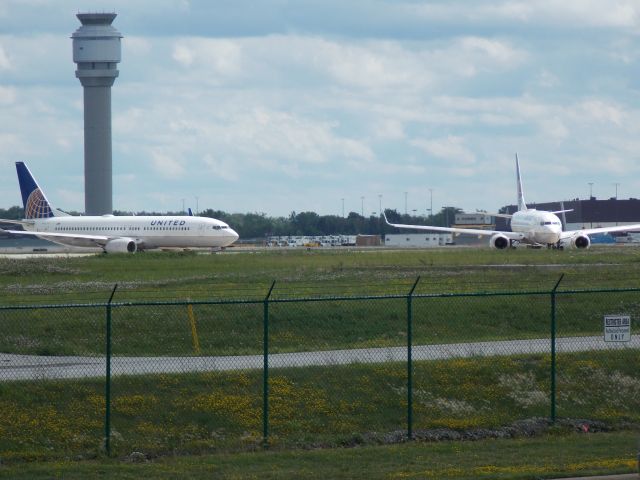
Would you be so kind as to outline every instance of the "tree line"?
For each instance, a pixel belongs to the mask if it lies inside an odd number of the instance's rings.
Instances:
[[[230,213],[219,210],[208,209],[199,212],[199,216],[214,218],[224,221],[237,231],[241,239],[263,238],[271,236],[316,236],[342,234],[347,235],[365,234],[370,235],[382,235],[386,233],[398,231],[385,224],[384,219],[375,215],[364,217],[358,213],[352,211],[345,217],[334,215],[320,215],[314,212],[293,212],[287,217],[272,217],[262,213]],[[461,213],[461,209],[454,207],[444,207],[441,211],[433,215],[418,215],[402,214],[394,209],[385,209],[385,213],[390,222],[395,223],[449,226],[455,221],[455,213]],[[23,218],[23,208],[16,206],[6,209],[0,208],[0,218],[18,220]],[[184,212],[136,212],[114,211],[114,215],[184,215]],[[76,212],[68,212],[73,215],[81,215]]]

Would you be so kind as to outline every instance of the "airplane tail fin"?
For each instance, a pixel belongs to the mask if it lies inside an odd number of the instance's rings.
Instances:
[[[516,168],[517,184],[518,206],[518,211],[527,210],[527,206],[524,198],[521,179],[518,156],[516,152],[515,158],[516,160]]]
[[[57,210],[52,209],[48,201],[27,167],[23,162],[16,162],[16,167],[23,203],[25,219],[44,218],[48,218],[61,215]]]
[[[571,210],[565,210],[564,206],[564,202],[561,202],[561,208],[560,213],[562,213],[562,220],[561,218],[562,226],[562,230],[565,231],[567,222],[566,220],[566,216],[565,212],[569,211],[573,211]]]

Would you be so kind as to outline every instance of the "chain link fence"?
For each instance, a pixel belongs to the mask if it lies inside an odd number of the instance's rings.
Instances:
[[[123,456],[138,451],[151,455],[276,448],[333,446],[427,438],[436,431],[467,433],[479,429],[498,429],[529,418],[572,419],[588,429],[640,426],[640,336],[633,334],[640,316],[640,290],[563,291],[556,288],[547,291],[447,294],[420,294],[419,279],[405,292],[391,295],[297,297],[272,286],[262,299],[164,302],[111,302],[80,305],[0,306],[0,454],[3,461],[49,458],[89,458],[102,454]],[[617,318],[613,327],[607,327],[606,318]]]

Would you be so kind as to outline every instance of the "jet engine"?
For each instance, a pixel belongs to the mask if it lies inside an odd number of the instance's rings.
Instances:
[[[508,237],[502,234],[498,233],[494,235],[493,235],[490,240],[490,244],[491,248],[500,249],[504,249],[510,246],[510,241]]]
[[[582,249],[586,249],[590,247],[591,242],[589,236],[582,234],[580,234],[575,236],[570,239],[569,246],[572,248]]]
[[[133,239],[129,238],[116,238],[106,243],[104,247],[105,252],[110,253],[135,253],[137,250],[137,244]]]

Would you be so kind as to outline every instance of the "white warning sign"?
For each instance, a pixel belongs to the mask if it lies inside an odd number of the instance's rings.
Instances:
[[[609,342],[629,342],[631,339],[631,323],[630,316],[620,315],[611,315],[609,316],[604,316],[604,341]]]

